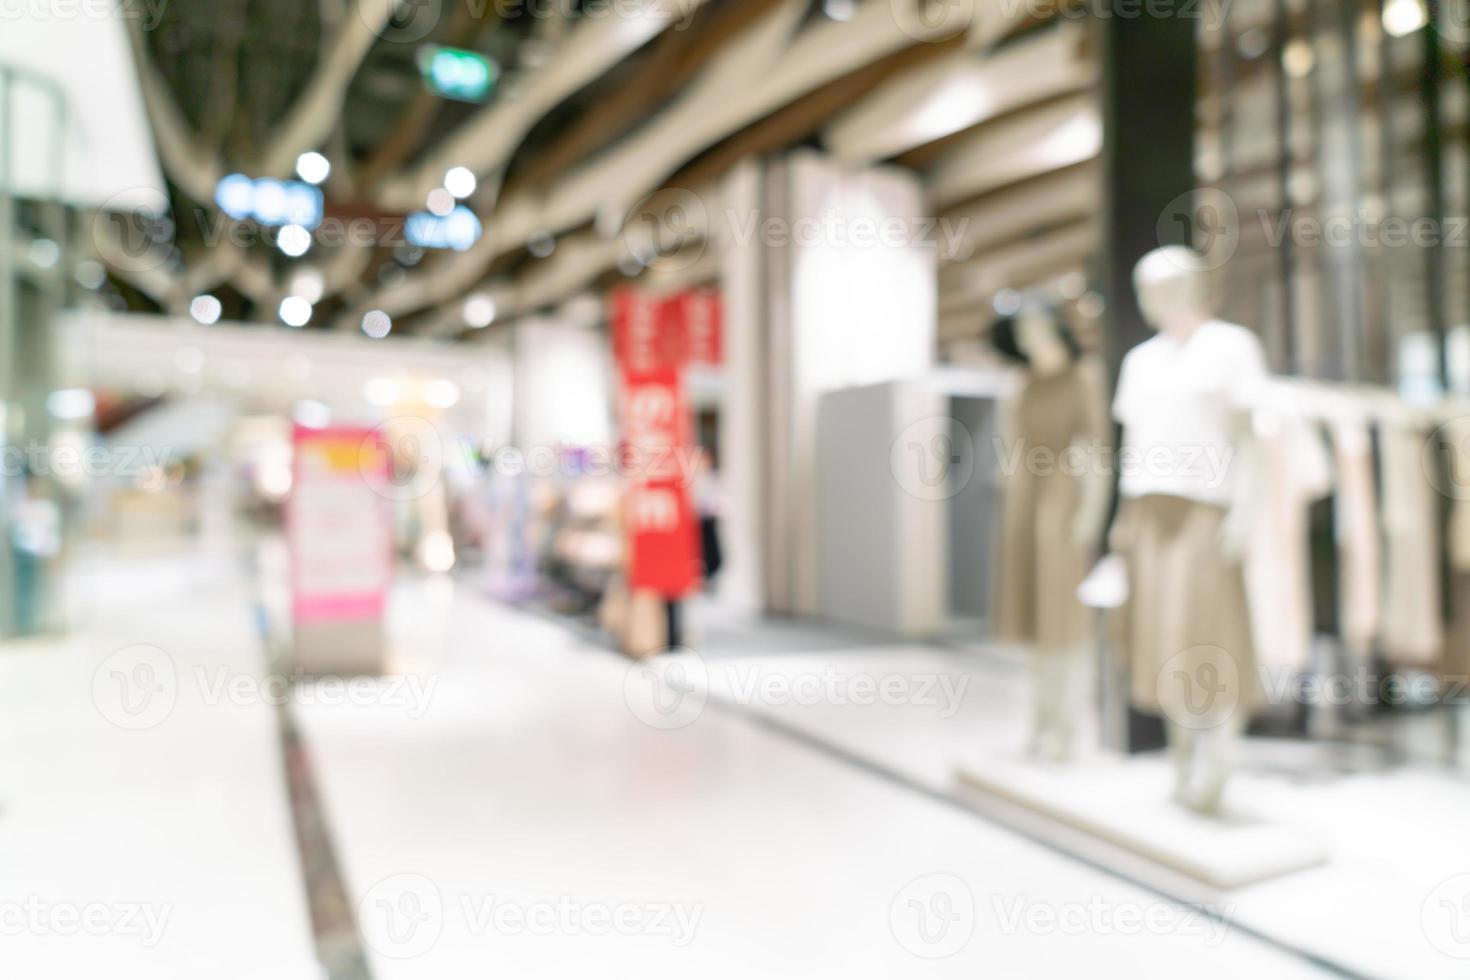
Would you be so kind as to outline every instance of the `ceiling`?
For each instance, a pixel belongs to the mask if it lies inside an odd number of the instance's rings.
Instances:
[[[1085,133],[1052,159],[1031,159],[1011,146],[1008,166],[986,177],[967,164],[984,140],[1016,143],[1017,117],[1041,112],[1032,129],[1069,122],[1067,99],[1089,86],[1096,72],[1077,24],[1039,22],[1010,0],[931,5],[928,0],[203,0],[177,0],[126,20],[149,122],[167,181],[172,220],[132,216],[140,226],[122,248],[113,221],[94,223],[94,237],[128,309],[184,316],[197,293],[218,296],[226,319],[278,324],[281,300],[299,291],[304,271],[316,298],[308,328],[356,331],[369,310],[390,314],[396,334],[474,335],[461,313],[467,294],[491,295],[502,322],[639,269],[619,232],[649,194],[672,187],[708,200],[722,175],[742,158],[802,144],[814,144],[855,165],[894,159],[944,180],[937,207],[959,207],[1008,184],[1081,163],[1096,153]],[[216,183],[229,173],[289,179],[306,151],[322,152],[333,165],[324,189],[328,217],[371,234],[315,243],[306,255],[292,260],[276,247],[273,231],[229,220],[213,204]],[[485,232],[467,252],[423,251],[402,241],[402,217],[418,210],[455,165],[474,171],[479,187],[465,203],[478,214]],[[440,98],[424,83],[416,57],[427,43],[471,49],[492,58],[503,73],[488,101],[477,105]]]

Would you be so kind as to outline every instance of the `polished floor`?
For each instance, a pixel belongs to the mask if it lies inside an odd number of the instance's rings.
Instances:
[[[0,958],[5,976],[32,978],[319,978],[322,884],[306,874],[293,823],[280,736],[283,715],[299,733],[344,901],[357,919],[365,971],[377,979],[594,976],[685,977],[1316,977],[1345,975],[1259,938],[1227,900],[1201,911],[1183,906],[783,730],[717,698],[694,708],[648,700],[646,673],[551,621],[502,607],[449,580],[405,582],[393,599],[392,677],[352,686],[305,682],[284,695],[273,686],[255,607],[272,607],[271,560],[258,583],[237,555],[189,553],[147,558],[103,554],[82,564],[72,588],[81,629],[66,639],[0,646]],[[806,693],[779,687],[799,706]]]

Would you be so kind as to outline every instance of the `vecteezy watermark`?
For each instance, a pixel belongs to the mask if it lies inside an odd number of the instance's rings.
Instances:
[[[703,658],[696,651],[682,649],[638,661],[631,665],[624,676],[624,700],[631,712],[646,725],[661,730],[677,730],[694,723],[703,713],[709,698],[709,670]]]
[[[1463,216],[1447,216],[1443,220],[1427,217],[1406,218],[1398,215],[1378,215],[1364,207],[1351,213],[1329,214],[1306,214],[1290,209],[1280,211],[1258,210],[1257,215],[1266,243],[1273,248],[1280,248],[1288,238],[1295,247],[1303,249],[1360,247],[1365,248],[1427,248],[1439,246],[1459,248],[1470,247],[1470,219]]]
[[[279,708],[286,705],[335,707],[347,705],[393,709],[416,721],[426,715],[440,681],[437,675],[406,674],[383,677],[309,677],[299,668],[287,673],[256,674],[221,665],[214,666],[196,665],[191,671],[181,673],[172,657],[156,645],[133,645],[110,654],[94,672],[92,683],[93,704],[107,721],[128,731],[142,731],[158,727],[171,717],[185,688],[194,691],[205,707],[266,705]]]
[[[890,13],[896,25],[907,35],[917,41],[935,42],[947,40],[964,32],[976,24],[980,5],[978,0],[890,0]]]
[[[1211,270],[1224,266],[1234,255],[1239,245],[1241,230],[1239,212],[1232,197],[1216,188],[1200,187],[1179,195],[1165,206],[1157,222],[1157,238],[1160,245],[1187,244],[1195,250],[1202,269]]]
[[[947,720],[955,716],[962,706],[971,678],[968,674],[940,673],[882,673],[854,672],[827,667],[815,671],[775,672],[758,665],[722,665],[721,692],[727,692],[732,702],[743,707],[826,706],[842,707],[855,706],[915,707],[933,709],[938,718]]]
[[[1059,450],[1048,446],[1030,445],[1023,437],[1008,441],[997,437],[993,442],[1001,475],[1008,478],[1023,470],[1033,476],[1050,476],[1056,474],[1078,477],[1091,475],[1162,478],[1178,477],[1216,490],[1225,484],[1236,453],[1235,446],[1122,447],[1115,454],[1099,440],[1075,444]]]
[[[179,683],[177,670],[172,658],[159,647],[139,643],[111,653],[99,666],[92,677],[92,701],[106,720],[124,730],[139,731],[153,728],[167,720],[177,704]]]
[[[1005,20],[1013,22],[1023,16],[1029,20],[1057,18],[1079,20],[1088,18],[1130,20],[1147,18],[1152,20],[1173,19],[1202,21],[1207,30],[1222,26],[1232,0],[1079,0],[999,0],[999,10]]]
[[[635,716],[652,727],[664,730],[685,728],[699,718],[712,695],[725,703],[745,708],[818,707],[912,707],[933,711],[938,718],[948,720],[960,711],[971,680],[970,675],[951,673],[875,673],[845,670],[829,666],[814,670],[779,671],[752,664],[709,664],[695,651],[684,650],[634,663],[625,674],[624,699]]]
[[[1429,482],[1440,494],[1455,500],[1470,500],[1470,417],[1463,416],[1443,423],[1426,437],[1421,452],[1421,468]]]
[[[680,950],[692,944],[705,912],[704,904],[673,901],[610,901],[580,898],[564,894],[549,899],[523,900],[488,894],[457,893],[447,896],[435,881],[421,874],[398,874],[378,882],[365,893],[357,906],[359,927],[367,945],[379,954],[392,959],[412,959],[431,953],[451,926],[457,934],[475,937],[638,936],[661,938]]]
[[[933,416],[913,422],[903,430],[890,447],[889,469],[899,486],[914,498],[930,501],[944,500],[955,496],[967,486],[975,470],[975,449],[973,437],[963,423],[950,417]]]
[[[240,672],[228,667],[205,668],[197,665],[190,675],[206,706],[214,707],[226,704],[237,707],[261,704],[277,707],[288,705],[333,707],[346,706],[387,708],[401,711],[409,719],[418,720],[428,712],[439,683],[439,675],[407,674],[386,676],[310,677],[298,667],[289,673],[259,675]]]
[[[687,489],[694,485],[703,465],[703,449],[693,446],[657,446],[585,444],[545,444],[523,447],[487,442],[478,445],[461,437],[446,438],[434,424],[420,416],[399,416],[379,424],[363,439],[357,459],[361,477],[375,493],[397,502],[420,499],[438,488],[448,465],[461,465],[465,472],[481,471],[509,478],[528,476],[539,478],[614,477],[639,483],[654,480]]]
[[[891,934],[902,948],[917,957],[934,960],[948,958],[963,950],[972,939],[976,926],[976,905],[973,893],[963,878],[950,874],[932,873],[917,878],[905,885],[894,897],[889,908],[889,922]]]
[[[1005,897],[993,894],[991,904],[997,928],[1002,934],[1063,935],[1123,935],[1192,936],[1202,938],[1206,947],[1213,948],[1224,942],[1233,924],[1234,906],[1215,907],[1211,906],[1192,907],[1161,901],[1143,903],[1110,901],[1096,895],[1087,900],[1058,902],[1032,899],[1026,896]]]
[[[574,18],[588,21],[650,19],[665,23],[675,30],[684,30],[699,7],[699,0],[584,0],[576,5],[568,0],[366,0],[355,5],[364,25],[385,40],[401,43],[416,43],[428,37],[456,3],[462,3],[473,21],[527,19],[542,20]]]
[[[701,260],[711,241],[742,249],[758,244],[771,249],[793,248],[841,250],[904,249],[934,249],[942,260],[951,261],[962,255],[970,219],[933,216],[900,216],[875,213],[849,213],[830,208],[820,213],[793,217],[769,215],[755,209],[726,208],[713,216],[702,196],[686,188],[667,187],[643,198],[623,217],[619,232],[625,253],[641,265],[663,271],[681,271]]]
[[[85,446],[63,443],[55,445],[32,440],[23,445],[7,445],[0,448],[0,477],[16,477],[28,474],[40,477],[55,477],[68,481],[90,478],[120,477],[132,480],[147,479],[161,479],[173,457],[173,451],[170,447],[98,445]]]
[[[13,21],[33,22],[50,20],[63,21],[112,19],[138,20],[145,31],[151,31],[158,26],[171,0],[0,0],[0,22]]]
[[[49,902],[33,895],[19,901],[0,901],[0,937],[39,936],[73,937],[83,935],[97,937],[122,937],[138,940],[142,948],[153,949],[161,942],[174,912],[173,904],[121,902]]]
[[[1206,29],[1217,29],[1224,23],[1230,0],[1045,0],[1001,0],[995,4],[982,4],[977,0],[890,0],[890,8],[894,21],[904,33],[918,41],[942,41],[981,24],[980,17],[992,19],[999,25],[1012,25],[1027,21],[1049,21],[1059,19],[1181,19],[1202,21]]]
[[[1368,249],[1391,249],[1445,247],[1470,248],[1470,217],[1458,214],[1439,218],[1421,216],[1407,217],[1386,212],[1383,208],[1361,205],[1350,211],[1257,208],[1252,216],[1267,247],[1275,249],[1288,245],[1301,250],[1357,248]],[[1199,187],[1178,196],[1162,210],[1157,225],[1159,244],[1188,243],[1198,252],[1206,269],[1221,268],[1235,255],[1241,240],[1244,222],[1233,198],[1216,187]]]
[[[1427,897],[1421,909],[1421,921],[1424,933],[1433,947],[1446,956],[1457,959],[1470,959],[1470,874],[1459,874],[1440,883]]]
[[[1231,719],[1239,708],[1242,695],[1242,671],[1234,656],[1222,647],[1202,643],[1174,654],[1161,665],[1155,677],[1155,692],[1161,711],[1171,722],[1184,728],[1202,730],[1218,728]]]
[[[1257,669],[1267,701],[1272,705],[1291,703],[1314,707],[1423,706],[1435,704],[1470,704],[1470,676],[1450,674],[1435,675],[1424,672],[1408,674],[1394,673],[1381,674],[1365,666],[1350,670],[1323,674],[1304,674],[1291,670],[1260,665]]]
[[[1009,480],[1021,472],[1040,477],[1058,475],[1081,478],[1086,476],[1176,478],[1212,488],[1224,487],[1236,456],[1236,447],[1208,445],[1168,447],[1122,447],[1115,452],[1100,440],[1082,441],[1063,448],[1033,444],[1023,437],[1011,439],[996,437],[991,440],[998,475]],[[908,425],[890,446],[890,473],[902,489],[913,497],[933,501],[950,499],[964,490],[976,471],[975,447],[969,430],[957,419],[935,415]]]
[[[193,227],[205,249],[215,249],[226,245],[243,250],[258,245],[278,247],[283,228],[262,225],[250,220],[236,220],[216,210],[197,207],[171,211],[148,190],[120,191],[95,212],[89,229],[98,254],[111,266],[125,272],[140,273],[158,269],[180,260],[174,243],[181,227]],[[324,247],[387,248],[410,247],[403,218],[341,217],[328,215],[308,231],[313,245]]]

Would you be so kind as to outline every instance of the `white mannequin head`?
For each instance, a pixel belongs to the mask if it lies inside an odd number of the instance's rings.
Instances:
[[[1133,280],[1139,306],[1145,320],[1157,330],[1182,339],[1188,337],[1200,325],[1210,318],[1208,307],[1208,269],[1198,254],[1185,246],[1165,246],[1149,252],[1135,266]]]

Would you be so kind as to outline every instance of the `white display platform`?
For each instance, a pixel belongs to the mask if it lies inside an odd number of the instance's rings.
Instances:
[[[1021,818],[1028,833],[1046,837],[1047,826],[1075,829],[1222,893],[1324,864],[1329,854],[1318,838],[1306,831],[1271,822],[1250,807],[1250,782],[1237,778],[1228,789],[1225,813],[1216,818],[1195,814],[1170,800],[1172,775],[1166,760],[1157,757],[1127,759],[1101,754],[1071,765],[1047,765],[995,752],[959,765],[955,776],[965,787],[997,798],[1010,806],[993,809],[1001,819]],[[985,810],[984,801],[968,794],[964,798]]]

